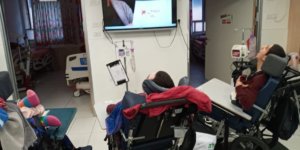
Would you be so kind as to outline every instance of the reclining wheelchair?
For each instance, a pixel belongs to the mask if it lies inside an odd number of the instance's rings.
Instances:
[[[230,145],[230,149],[234,150],[249,149],[258,149],[267,150],[276,145],[280,137],[277,130],[273,127],[275,110],[283,106],[277,105],[282,101],[287,101],[290,99],[283,99],[279,97],[284,93],[293,92],[294,104],[299,106],[298,94],[296,93],[296,89],[300,87],[300,79],[292,80],[292,79],[300,76],[299,72],[290,68],[287,65],[290,58],[283,58],[270,54],[267,57],[262,67],[262,69],[269,77],[264,87],[260,90],[255,103],[250,110],[246,111],[241,109],[240,107],[231,103],[230,94],[235,88],[217,79],[210,80],[198,88],[203,91],[212,98],[213,104],[212,113],[207,115],[218,123],[217,137],[223,137],[224,147],[221,149],[229,149],[229,128],[235,130],[236,132],[233,142]],[[216,96],[215,91],[212,91],[213,86],[219,86],[214,88],[215,90],[219,87],[223,87],[223,93]],[[297,108],[297,113],[294,119],[299,123],[298,113],[299,113]],[[298,123],[293,128],[293,132],[297,129]],[[226,99],[222,101],[219,99],[221,98]]]
[[[123,119],[117,117],[120,123],[116,123],[116,121],[108,117],[106,120],[106,129],[108,132],[108,145],[110,150],[122,149],[131,150],[155,150],[174,149],[178,149],[179,138],[177,134],[177,131],[185,130],[190,125],[198,111],[203,111],[209,113],[211,110],[211,101],[205,94],[189,86],[181,86],[188,84],[188,78],[186,76],[180,80],[179,84],[180,86],[169,89],[164,88],[159,86],[150,80],[145,80],[143,83],[143,89],[149,95],[142,95],[126,92],[121,103],[118,104],[110,116],[114,115],[114,111],[120,106],[121,114],[125,116]],[[157,101],[148,102],[149,97],[156,97]],[[132,113],[132,109],[134,111],[137,105],[139,108],[138,112]],[[196,98],[200,102],[195,105],[193,98]],[[185,96],[181,95],[176,95],[176,93],[186,93]],[[130,114],[137,114],[126,120]],[[119,130],[112,131],[115,127],[119,127]],[[158,100],[162,98],[162,101]],[[113,123],[113,127],[109,127],[112,125]]]
[[[266,150],[278,143],[277,142],[279,137],[277,131],[272,129],[270,123],[274,110],[281,106],[275,105],[279,102],[278,95],[281,95],[283,91],[293,90],[295,92],[300,85],[300,80],[290,80],[300,75],[298,72],[287,67],[288,62],[288,58],[283,58],[269,54],[261,68],[269,77],[264,87],[260,90],[255,103],[249,111],[244,111],[239,107],[231,103],[230,94],[235,89],[228,84],[216,79],[210,80],[196,89],[208,95],[212,102],[212,111],[208,113],[196,108],[194,104],[189,102],[184,96],[179,99],[169,99],[164,101],[147,103],[144,101],[145,97],[135,94],[129,94],[123,98],[121,110],[134,107],[136,103],[140,104],[140,111],[143,111],[143,109],[154,108],[171,104],[181,104],[175,106],[156,117],[149,117],[143,114],[139,114],[130,120],[124,119],[119,131],[107,136],[109,149],[141,149],[145,150],[149,149],[153,150],[172,149],[179,149],[180,141],[180,137],[178,138],[174,132],[174,128],[179,127],[186,127],[190,126],[193,120],[193,116],[211,118],[217,122],[217,126],[209,121],[204,121],[205,124],[210,124],[214,130],[218,141],[217,145],[221,144],[223,149],[229,149],[229,128],[235,131],[234,141],[230,143],[230,149],[237,150],[243,149]],[[143,84],[145,92],[148,94],[152,92],[158,93],[161,92],[168,92],[169,90],[157,86],[146,80]],[[266,129],[271,130],[271,135],[264,134],[268,131]],[[296,93],[294,99],[298,102]],[[218,102],[224,98],[222,103]],[[148,85],[153,88],[148,89]],[[188,103],[188,107],[183,107],[187,105]]]

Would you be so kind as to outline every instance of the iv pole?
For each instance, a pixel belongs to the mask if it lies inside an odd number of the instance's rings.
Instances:
[[[122,59],[124,60],[124,66],[125,72],[127,75],[127,69],[126,56]],[[125,42],[126,41],[122,40],[122,46],[125,47]],[[128,82],[124,83],[126,84],[126,91],[128,91]]]

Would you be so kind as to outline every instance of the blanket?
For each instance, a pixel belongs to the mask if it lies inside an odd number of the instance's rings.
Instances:
[[[35,142],[37,138],[34,131],[26,120],[23,116],[17,105],[10,103],[7,102],[7,111],[9,118],[5,125],[1,128],[0,129],[0,139],[2,147],[2,149],[7,150],[27,150],[29,146],[30,146]]]
[[[146,102],[148,103],[167,100],[182,98],[184,98],[190,102],[196,104],[198,108],[198,110],[209,113],[212,111],[211,100],[206,94],[190,86],[178,86],[161,93],[153,93],[149,95],[146,96]],[[182,105],[180,104],[175,103],[175,104],[166,105],[153,108],[149,108],[141,110],[140,111],[141,104],[138,104],[130,108],[125,109],[123,110],[123,114],[127,119],[131,119],[135,117],[138,112],[142,112],[150,117],[154,117],[159,115],[169,109],[170,107],[175,106]]]

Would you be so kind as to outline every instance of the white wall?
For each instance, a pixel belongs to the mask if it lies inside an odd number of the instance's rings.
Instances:
[[[253,0],[207,0],[206,2],[206,10],[207,30],[206,34],[208,39],[207,42],[205,64],[205,75],[208,80],[212,78],[217,78],[229,83],[231,78],[231,71],[230,67],[233,60],[231,57],[231,49],[234,44],[242,44],[242,32],[233,30],[236,28],[252,28],[253,8]],[[232,24],[221,24],[220,16],[224,14],[231,14],[233,18]],[[250,31],[246,29],[246,38],[249,37]]]
[[[178,30],[176,38],[173,45],[169,48],[160,48],[156,42],[153,31],[143,32],[110,33],[114,41],[131,40],[134,42],[136,67],[136,71],[134,74],[131,69],[130,63],[127,62],[129,78],[129,90],[135,92],[142,92],[141,84],[148,74],[154,71],[163,70],[167,71],[172,77],[177,84],[179,78],[187,75],[187,49],[180,34],[180,30]],[[114,85],[105,64],[116,60],[114,44],[113,45],[106,39],[102,30],[102,11],[101,0],[82,0],[85,38],[87,49],[87,53],[89,57],[89,63],[91,74],[90,80],[91,80],[93,90],[91,95],[93,102],[98,103],[111,100],[117,100],[121,99],[125,91],[125,85],[117,86]],[[178,8],[177,16],[181,20],[181,24],[186,40],[188,36],[188,18],[189,0],[177,0]],[[156,32],[158,36],[159,42],[163,45],[169,44],[176,30],[171,31],[160,31]]]
[[[3,40],[3,36],[1,35],[3,35],[2,30],[2,25],[0,22],[0,71],[6,71],[8,70],[7,65],[5,52]]]
[[[276,43],[281,45],[286,49],[287,45],[288,31],[288,22],[289,14],[290,0],[264,0],[263,3],[263,9],[262,28],[261,45],[270,44]]]

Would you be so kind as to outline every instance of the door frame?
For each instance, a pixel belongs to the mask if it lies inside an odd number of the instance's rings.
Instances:
[[[2,36],[3,43],[5,56],[7,64],[7,67],[12,84],[13,90],[13,95],[12,95],[14,100],[19,99],[19,95],[18,91],[16,78],[15,73],[12,56],[11,50],[7,35],[8,35],[7,32],[5,24],[4,12],[4,1],[0,1],[0,24],[1,22],[0,29],[2,34],[0,36]]]

